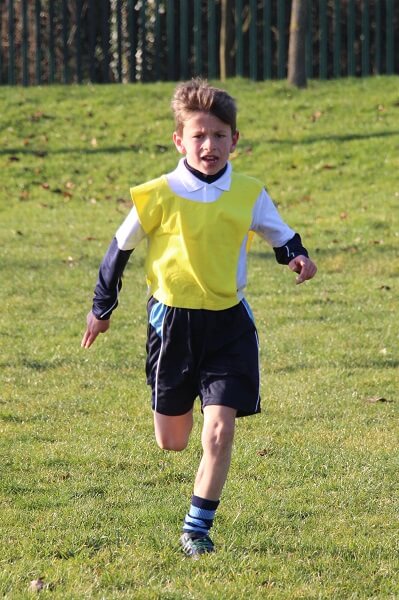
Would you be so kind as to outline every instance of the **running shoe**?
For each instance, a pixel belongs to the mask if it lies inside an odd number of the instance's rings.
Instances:
[[[199,536],[194,533],[187,533],[187,532],[182,535],[180,539],[180,543],[182,547],[183,552],[188,556],[194,558],[199,558],[200,555],[212,552],[214,551],[214,545],[212,541],[208,535],[203,536]]]

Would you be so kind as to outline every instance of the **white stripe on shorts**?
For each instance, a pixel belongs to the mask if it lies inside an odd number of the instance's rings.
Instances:
[[[161,328],[161,346],[157,363],[156,371],[155,384],[154,405],[154,409],[155,413],[157,411],[158,391],[158,379],[160,367],[160,365],[163,349],[164,341],[164,337],[163,333],[166,314],[166,310],[163,315],[160,330]]]
[[[256,329],[255,330],[255,335],[258,351],[258,390],[257,394],[256,411],[258,410],[260,401],[260,347],[258,335]]]

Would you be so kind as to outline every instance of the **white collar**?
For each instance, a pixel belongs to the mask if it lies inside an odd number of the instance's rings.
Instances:
[[[230,162],[227,163],[227,168],[224,174],[215,181],[211,183],[207,183],[194,176],[186,167],[184,163],[185,158],[181,158],[173,174],[179,178],[181,183],[188,192],[193,192],[208,187],[214,187],[223,191],[230,191],[231,181],[232,167]]]

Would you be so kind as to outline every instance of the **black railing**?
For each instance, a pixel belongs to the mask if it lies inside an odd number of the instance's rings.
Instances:
[[[103,82],[130,82],[186,79],[197,74],[217,79],[221,74],[221,60],[225,61],[223,72],[228,76],[239,76],[257,80],[286,78],[291,0],[227,0],[227,22],[222,22],[222,0],[0,0],[0,84],[24,84]],[[309,18],[306,40],[306,70],[309,78],[322,78],[399,73],[399,0],[308,0]],[[224,48],[220,49],[221,39],[226,41]]]

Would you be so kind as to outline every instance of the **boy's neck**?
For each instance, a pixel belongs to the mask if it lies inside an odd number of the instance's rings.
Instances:
[[[218,179],[226,172],[227,168],[227,162],[226,164],[222,169],[215,174],[213,175],[207,175],[196,169],[195,169],[188,164],[187,159],[184,159],[184,164],[187,169],[197,178],[206,183],[212,183],[216,181]]]

